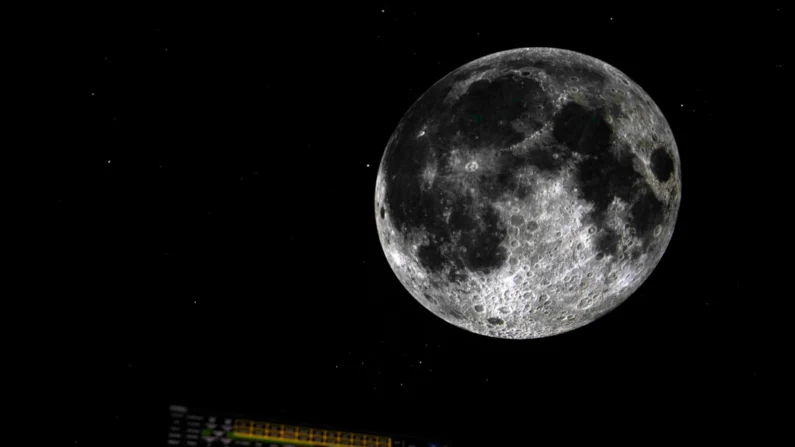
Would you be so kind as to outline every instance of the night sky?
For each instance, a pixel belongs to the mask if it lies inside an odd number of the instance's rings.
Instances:
[[[602,5],[527,6],[431,7],[405,2],[375,2],[366,7],[317,7],[305,4],[269,9],[148,14],[144,20],[119,12],[74,13],[48,41],[40,78],[49,116],[39,131],[51,142],[39,151],[47,197],[44,242],[40,332],[30,337],[49,353],[36,361],[61,422],[64,445],[165,445],[164,408],[173,403],[244,412],[302,423],[336,424],[346,429],[441,436],[459,446],[492,444],[568,434],[551,427],[574,421],[650,420],[712,436],[727,425],[765,434],[763,412],[784,392],[777,380],[787,353],[773,323],[788,292],[767,291],[784,251],[788,178],[774,173],[793,144],[783,137],[792,113],[783,99],[792,72],[785,55],[785,9],[759,5],[702,11],[658,5],[648,10]],[[501,340],[468,333],[429,313],[407,293],[388,265],[377,237],[373,204],[376,171],[389,138],[406,110],[435,82],[462,64],[498,51],[531,46],[566,48],[601,59],[627,74],[656,101],[674,132],[682,163],[682,202],[674,236],[658,267],[637,293],[604,318],[572,332],[540,340]]]

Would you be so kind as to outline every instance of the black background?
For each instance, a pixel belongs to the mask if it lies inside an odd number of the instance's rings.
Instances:
[[[513,439],[525,446],[540,436],[561,440],[580,435],[612,437],[650,424],[644,435],[693,432],[708,436],[769,433],[775,425],[767,414],[785,390],[777,380],[786,355],[772,323],[787,294],[764,287],[780,277],[774,270],[786,218],[779,195],[789,187],[775,170],[792,144],[784,141],[785,116],[784,8],[758,5],[700,11],[666,5],[643,9],[612,6],[479,4],[476,8],[387,2],[353,7],[301,5],[263,9],[138,14],[134,11],[70,11],[44,42],[48,51],[37,78],[46,92],[46,134],[54,142],[42,149],[42,177],[46,179],[45,285],[50,288],[42,330],[30,339],[45,346],[48,398],[61,411],[65,443],[97,445],[165,445],[164,411],[169,403],[204,406],[311,424],[337,424],[346,429],[436,435],[460,445],[498,445]],[[605,317],[573,332],[541,340],[501,340],[470,334],[430,314],[404,290],[386,262],[377,237],[373,201],[376,170],[391,133],[411,104],[438,79],[468,61],[502,50],[532,46],[567,48],[607,61],[642,86],[659,105],[674,132],[682,160],[682,202],[674,236],[658,268],[634,296]]]

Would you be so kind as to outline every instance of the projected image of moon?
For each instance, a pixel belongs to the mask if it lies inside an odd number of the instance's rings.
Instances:
[[[680,159],[675,141],[665,117],[646,92],[620,71],[597,59],[571,51],[548,48],[523,48],[492,54],[458,68],[434,84],[409,109],[390,138],[379,167],[375,191],[376,226],[386,258],[401,283],[423,306],[449,323],[475,333],[498,338],[523,339],[553,336],[587,325],[617,307],[641,286],[660,260],[672,236],[681,198]]]

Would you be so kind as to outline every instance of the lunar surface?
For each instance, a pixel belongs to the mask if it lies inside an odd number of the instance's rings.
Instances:
[[[390,138],[379,167],[375,191],[376,228],[389,265],[408,292],[426,308],[449,323],[475,333],[498,338],[523,339],[553,336],[585,325],[610,312],[637,290],[658,264],[672,236],[681,197],[680,159],[674,137],[661,111],[644,90],[616,68],[594,58],[571,51],[549,48],[523,48],[492,54],[459,67],[434,84],[409,109]]]

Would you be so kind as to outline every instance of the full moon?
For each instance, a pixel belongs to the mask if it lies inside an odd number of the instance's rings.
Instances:
[[[447,322],[474,333],[498,338],[521,339],[548,337],[585,326],[614,309],[636,291],[657,266],[673,234],[681,196],[680,158],[673,134],[663,114],[648,94],[625,74],[605,62],[583,54],[556,48],[520,48],[488,55],[455,69],[424,92],[403,116],[389,140],[379,166],[375,189],[376,228],[388,263],[406,290],[423,306]]]

